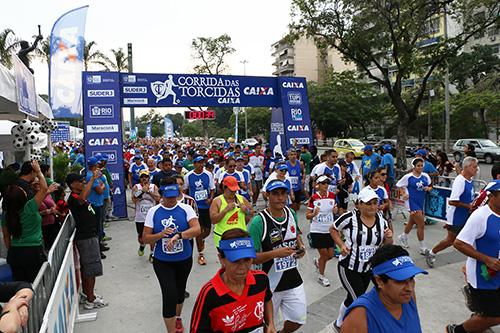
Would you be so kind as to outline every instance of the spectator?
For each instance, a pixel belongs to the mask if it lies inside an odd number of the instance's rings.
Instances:
[[[445,152],[441,151],[437,153],[437,170],[440,177],[439,178],[437,184],[441,186],[449,187],[450,185],[450,180],[443,177],[449,177],[451,173],[452,173],[454,169],[453,164],[449,161],[447,156]]]
[[[35,195],[33,190],[31,186],[31,184],[37,176],[36,172],[33,170],[31,162],[24,162],[21,167],[19,174],[19,177],[17,181],[17,185],[22,188],[25,192],[28,198],[28,199],[32,199]]]
[[[45,197],[42,202],[39,206],[39,212],[42,218],[42,232],[44,243],[44,247],[47,252],[52,245],[56,238],[59,231],[59,224],[56,223],[56,214],[57,210],[56,205],[51,194],[58,188],[57,184],[54,186],[50,186]],[[31,184],[34,191],[36,194],[40,189],[40,181],[37,177]]]
[[[3,307],[0,307],[0,312],[2,313],[0,316],[0,332],[7,333],[17,333],[21,328],[26,326],[28,319],[28,305],[33,296],[33,292],[30,284],[26,282],[8,282],[4,283],[0,283],[0,302],[4,303]]]

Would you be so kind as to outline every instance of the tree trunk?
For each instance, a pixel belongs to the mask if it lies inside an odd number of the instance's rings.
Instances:
[[[398,124],[397,133],[397,154],[396,169],[402,170],[406,170],[407,167],[406,158],[407,132],[408,122],[405,120],[399,120]]]
[[[488,127],[486,121],[486,114],[485,116],[486,111],[484,108],[480,108],[479,113],[479,117],[481,125],[481,129],[483,137],[487,139],[488,137]]]

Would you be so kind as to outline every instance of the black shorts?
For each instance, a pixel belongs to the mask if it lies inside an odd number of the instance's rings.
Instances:
[[[342,190],[340,190],[337,195],[337,200],[336,200],[338,207],[343,209],[345,210],[348,208],[349,194],[346,192]]]
[[[331,248],[335,247],[335,244],[330,234],[326,233],[310,233],[311,241],[311,246],[316,249]]]
[[[293,191],[294,193],[294,199],[293,203],[300,204],[302,200],[302,196],[303,194],[302,190],[297,190],[299,191]]]
[[[142,222],[135,222],[136,228],[137,233],[139,237],[141,237],[143,233],[144,228],[144,224],[146,223]]]
[[[476,289],[469,285],[472,303],[473,308],[481,315],[487,317],[500,317],[500,288],[495,290],[481,289]]]
[[[451,225],[447,224],[446,223],[445,228],[450,231],[456,235],[458,235],[465,225]]]
[[[199,220],[200,226],[207,229],[211,229],[211,221],[210,216],[209,209],[198,209],[199,216]]]

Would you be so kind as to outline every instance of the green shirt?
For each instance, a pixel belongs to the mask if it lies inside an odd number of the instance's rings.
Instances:
[[[39,208],[34,198],[27,201],[20,216],[20,220],[22,231],[21,237],[17,238],[12,237],[11,246],[17,247],[38,246],[43,246],[42,229],[41,225],[42,223],[42,218],[38,210]]]
[[[113,187],[113,183],[111,175],[107,168],[106,167],[102,169],[101,168],[102,173],[105,177],[107,181],[109,186],[112,187]]]
[[[49,177],[45,177],[45,178],[47,185],[48,186],[49,186],[55,182]]]
[[[310,175],[311,169],[310,171],[310,166],[312,158],[312,157],[311,153],[307,151],[307,152],[301,154],[300,156],[300,160],[301,160],[304,162],[305,170],[306,175]]]
[[[190,171],[194,169],[194,168],[192,160],[190,160],[186,158],[183,162],[183,165],[186,170]]]
[[[256,214],[253,218],[251,222],[248,226],[248,231],[254,243],[254,247],[257,252],[261,252],[262,248],[261,245],[263,233],[263,220],[260,214]],[[298,220],[296,213],[293,209],[290,209],[293,215],[296,229],[299,230],[297,222]],[[284,221],[285,217],[285,216],[279,218],[274,218],[279,222]]]

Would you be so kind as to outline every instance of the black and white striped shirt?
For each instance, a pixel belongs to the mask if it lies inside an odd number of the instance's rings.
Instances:
[[[380,212],[377,213],[375,223],[371,228],[362,223],[359,211],[355,210],[344,213],[334,223],[334,228],[344,235],[345,245],[351,249],[350,253],[346,256],[341,255],[339,259],[340,264],[346,268],[361,273],[371,270],[368,261],[373,255],[378,247],[383,244],[384,236],[384,231],[388,226],[387,222],[383,217]]]

